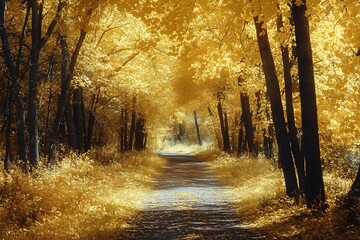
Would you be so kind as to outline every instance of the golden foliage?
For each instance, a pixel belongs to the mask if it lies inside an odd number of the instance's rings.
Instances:
[[[97,154],[99,158],[86,154],[79,156],[75,154],[71,154],[60,161],[51,171],[47,169],[39,170],[30,176],[24,174],[17,169],[12,170],[10,174],[0,172],[0,190],[1,194],[0,207],[0,238],[15,239],[112,239],[126,226],[126,220],[133,216],[140,207],[142,201],[151,188],[150,182],[164,162],[161,158],[148,152],[127,154],[120,157],[114,150],[103,150],[103,154]],[[109,163],[104,165],[101,161]],[[110,159],[98,159],[105,157]]]

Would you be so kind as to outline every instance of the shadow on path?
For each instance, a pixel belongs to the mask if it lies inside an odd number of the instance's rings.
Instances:
[[[154,185],[154,190],[144,202],[144,208],[135,219],[130,222],[126,232],[119,237],[119,239],[152,239],[157,240],[164,239],[168,240],[173,239],[258,239],[262,236],[255,236],[242,227],[241,223],[230,203],[234,200],[224,195],[226,187],[220,184],[214,176],[211,170],[207,165],[191,155],[169,154],[161,154],[168,159],[168,163],[163,170],[163,174],[159,177]]]

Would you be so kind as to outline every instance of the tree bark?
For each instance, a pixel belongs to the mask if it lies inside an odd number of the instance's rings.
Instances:
[[[244,151],[243,143],[244,135],[244,131],[241,125],[242,124],[240,124],[238,136],[238,140],[237,153],[237,157],[239,157]]]
[[[317,208],[325,211],[325,194],[320,156],[317,111],[315,86],[313,64],[308,20],[306,16],[306,5],[304,0],[299,7],[293,0],[292,11],[294,21],[298,61],[298,68],[300,87],[300,92],[302,115],[303,145],[303,149],[306,165],[306,190],[305,192],[308,208]]]
[[[61,64],[61,94],[59,100],[57,112],[55,118],[50,136],[49,152],[48,163],[52,164],[54,160],[55,154],[55,145],[59,132],[61,122],[64,117],[65,112],[68,104],[70,105],[69,97],[70,91],[70,86],[73,75],[80,50],[82,46],[86,36],[86,32],[82,29],[74,51],[71,57],[70,64],[68,68],[68,62],[70,57],[69,54],[66,36],[61,34],[60,38],[60,42],[62,59]],[[70,124],[70,119],[66,118],[68,125],[72,126],[74,124]],[[75,145],[71,142],[74,140],[73,138],[70,142],[73,148]],[[70,118],[71,112],[66,114]]]
[[[0,33],[2,44],[3,56],[5,63],[9,70],[10,76],[12,83],[11,83],[13,90],[13,95],[18,97],[15,98],[18,130],[17,130],[19,157],[23,162],[24,166],[24,170],[27,171],[27,163],[28,159],[27,154],[27,146],[25,134],[25,113],[23,99],[21,94],[21,87],[19,81],[19,77],[20,61],[22,57],[23,42],[25,34],[26,26],[27,25],[30,12],[30,5],[27,6],[27,10],[23,26],[19,43],[19,48],[18,52],[16,66],[13,62],[13,57],[10,50],[8,42],[8,37],[5,25],[5,0],[0,0]]]
[[[89,112],[89,116],[88,120],[87,131],[85,147],[85,151],[89,151],[91,149],[92,143],[92,139],[94,130],[95,122],[95,117],[96,105],[97,105],[100,93],[100,88],[99,88],[96,95],[95,93],[93,96],[92,103]]]
[[[146,137],[145,124],[145,120],[143,117],[139,117],[136,122],[135,137],[135,150],[140,151],[145,149],[146,143]]]
[[[228,133],[226,129],[224,117],[221,101],[220,99],[217,106],[219,118],[221,130],[223,142],[223,151],[228,152],[230,152],[231,148],[230,145],[230,141]]]
[[[33,0],[30,2],[32,10],[32,20],[31,27],[32,25],[31,34],[31,58],[29,76],[29,121],[28,119],[29,136],[30,140],[29,145],[29,159],[32,167],[37,168],[39,160],[39,144],[38,121],[38,112],[39,108],[38,97],[38,73],[39,59],[40,45],[40,41],[39,37],[41,33],[39,28],[40,26],[39,5],[37,0]]]
[[[12,111],[13,87],[11,81],[9,81],[9,82],[6,95],[5,111],[5,115],[6,119],[5,126],[6,130],[5,131],[5,151],[4,166],[4,170],[7,171],[9,170],[9,166],[11,159],[11,152],[12,148],[11,141],[11,136],[12,116]]]
[[[359,165],[356,177],[351,187],[351,189],[348,195],[352,197],[360,198],[360,167]]]
[[[198,123],[196,111],[194,111],[194,116],[195,124],[197,135],[198,142],[201,147],[202,144],[202,139],[201,141],[200,131]]]
[[[136,120],[136,113],[134,108],[132,111],[131,119],[130,134],[130,136],[128,150],[131,151],[133,147],[134,143],[135,130]]]
[[[255,157],[256,153],[255,151],[254,136],[254,131],[252,121],[252,114],[250,108],[249,97],[246,93],[242,93],[241,92],[240,97],[242,112],[242,121],[244,122],[245,130],[245,137],[248,147],[249,153],[254,155]]]
[[[287,133],[282,103],[280,93],[280,89],[274,62],[271,51],[267,33],[267,29],[262,29],[262,23],[258,21],[258,17],[255,17],[254,20],[256,28],[257,37],[262,63],[263,69],[265,76],[267,89],[270,99],[272,114],[279,151],[279,157],[282,167],[284,175],[287,195],[296,198],[298,193],[298,189],[295,171],[290,148],[290,144]]]
[[[68,97],[65,113],[65,118],[66,122],[68,139],[70,147],[74,150],[76,150],[79,148],[77,144],[78,144],[78,140],[75,138],[77,138],[75,125],[74,123],[74,119],[71,105],[70,100]]]
[[[292,82],[291,71],[291,65],[289,57],[289,52],[288,48],[281,43],[281,49],[283,66],[283,70],[285,83],[286,105],[286,110],[288,126],[291,148],[295,161],[299,183],[300,190],[303,194],[305,191],[305,175],[304,160],[300,148],[297,136],[297,130],[295,122],[293,102]],[[279,15],[277,23],[277,27],[278,33],[283,26],[282,15]]]
[[[84,142],[83,143],[84,137],[83,131],[84,129],[83,123],[82,104],[82,90],[81,88],[77,88],[73,90],[73,111],[74,121],[76,132],[77,146],[77,150],[78,154],[82,153]]]

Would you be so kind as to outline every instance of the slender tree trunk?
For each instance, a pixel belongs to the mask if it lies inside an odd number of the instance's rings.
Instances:
[[[129,116],[129,112],[127,107],[125,107],[124,112],[124,137],[123,141],[124,140],[123,144],[125,152],[126,151],[128,151],[128,137],[129,139],[128,132],[129,134],[128,128]]]
[[[146,140],[145,123],[145,119],[141,117],[139,117],[136,122],[135,135],[135,150],[140,151],[140,150],[144,150],[146,145]]]
[[[95,117],[96,105],[97,105],[100,93],[100,87],[97,92],[97,94],[94,94],[89,112],[89,115],[87,129],[86,142],[85,147],[85,151],[89,151],[91,149],[92,143],[92,139],[94,130],[95,122]]]
[[[262,61],[263,69],[265,75],[267,90],[269,95],[273,119],[275,127],[275,131],[279,150],[279,157],[282,167],[284,175],[287,195],[291,197],[297,197],[298,189],[296,176],[290,148],[290,144],[286,128],[282,103],[280,93],[280,89],[278,79],[276,73],[274,61],[271,52],[270,46],[266,29],[262,29],[262,23],[258,21],[258,17],[254,18],[255,23],[258,42],[261,57]]]
[[[86,32],[82,29],[74,51],[71,57],[70,64],[68,68],[68,64],[70,57],[68,49],[67,40],[66,35],[61,35],[60,38],[61,54],[62,58],[61,65],[61,92],[58,104],[58,108],[50,136],[49,152],[48,163],[52,164],[54,160],[55,154],[55,145],[59,132],[61,122],[65,115],[68,126],[72,126],[69,117],[72,116],[71,110],[66,108],[71,105],[69,100],[70,90],[70,86],[73,75],[80,50],[82,46],[86,36]],[[73,148],[75,147],[73,141],[72,130],[70,130],[70,143]],[[69,110],[70,112],[65,113]]]
[[[12,83],[13,91],[13,95],[16,96],[15,101],[16,105],[17,123],[18,127],[18,131],[17,138],[18,136],[19,157],[23,162],[24,166],[24,170],[27,171],[27,147],[25,133],[25,113],[23,99],[21,94],[21,87],[19,81],[19,77],[20,61],[22,57],[23,42],[25,34],[26,26],[28,21],[30,10],[30,5],[28,5],[23,27],[19,43],[19,47],[16,65],[15,67],[12,59],[13,59],[9,46],[8,41],[8,36],[6,31],[5,20],[5,0],[0,0],[0,32],[2,44],[3,55],[5,63],[9,70]]]
[[[31,46],[31,59],[29,75],[29,119],[28,123],[30,143],[29,144],[29,160],[33,167],[37,168],[39,160],[39,144],[38,121],[38,110],[39,106],[38,99],[38,66],[39,62],[40,42],[39,38],[41,33],[39,28],[40,26],[39,5],[37,0],[31,0],[32,13]]]
[[[44,147],[44,157],[46,157],[46,155],[48,152],[48,136],[50,121],[51,104],[53,97],[53,76],[54,78],[53,69],[55,63],[54,60],[54,55],[53,53],[50,59],[50,65],[48,71],[48,76],[50,84],[49,94],[47,108],[46,121],[45,128]]]
[[[130,136],[129,143],[129,148],[128,146],[129,151],[131,151],[133,147],[134,143],[135,132],[136,118],[136,113],[134,108],[133,107],[131,118]]]
[[[73,109],[74,121],[76,132],[77,145],[78,147],[77,151],[79,154],[82,153],[84,143],[83,142],[84,137],[83,136],[83,132],[84,128],[83,123],[83,117],[81,103],[82,105],[82,93],[81,88],[77,88],[73,90]]]
[[[194,117],[196,130],[197,134],[198,142],[201,147],[202,143],[202,142],[200,134],[200,129],[198,123],[196,111],[194,111]]]
[[[298,66],[302,115],[303,143],[303,148],[306,165],[306,189],[305,193],[307,201],[307,206],[310,208],[318,208],[325,211],[325,194],[320,156],[317,111],[315,86],[311,45],[308,20],[306,16],[306,5],[304,0],[299,7],[293,0],[292,12],[294,21],[296,41],[297,46]]]
[[[351,187],[351,189],[348,195],[353,197],[360,198],[360,167],[359,165],[356,177]]]
[[[223,142],[223,151],[228,152],[230,152],[231,149],[230,144],[230,140],[227,131],[227,127],[226,129],[225,123],[223,111],[221,102],[219,99],[217,107],[220,123],[221,130]]]
[[[243,143],[244,135],[244,131],[242,126],[240,122],[240,125],[238,137],[238,144],[237,157],[239,157],[244,151]]]
[[[74,123],[74,119],[71,105],[70,100],[68,97],[65,113],[65,118],[66,122],[68,139],[70,147],[74,150],[78,150],[79,149],[78,144],[75,125]]]
[[[302,155],[297,137],[297,131],[295,123],[294,111],[293,104],[292,81],[291,72],[291,65],[289,57],[289,52],[288,48],[282,44],[280,44],[282,55],[283,68],[285,84],[286,102],[286,108],[287,118],[291,148],[295,161],[298,177],[300,189],[301,192],[305,192],[305,177],[304,160]],[[279,15],[277,22],[277,29],[280,33],[283,26],[282,15]]]
[[[254,138],[254,131],[252,121],[252,114],[250,109],[249,96],[246,94],[241,92],[240,97],[242,112],[242,121],[244,122],[245,128],[245,137],[248,147],[249,152],[254,155],[256,155],[255,149]]]
[[[9,81],[6,97],[5,110],[6,123],[5,124],[6,128],[5,135],[5,152],[4,167],[5,171],[9,171],[9,166],[11,159],[11,136],[12,116],[12,103],[13,95],[12,97],[13,91],[13,87],[11,81]]]

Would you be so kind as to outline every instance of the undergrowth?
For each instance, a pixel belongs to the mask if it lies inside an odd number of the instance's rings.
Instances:
[[[126,225],[126,220],[132,217],[141,206],[141,202],[145,196],[151,189],[151,181],[165,162],[162,158],[149,152],[118,154],[113,149],[106,149],[99,152],[81,155],[71,154],[64,158],[51,168],[41,167],[30,175],[26,175],[17,168],[11,169],[10,173],[0,172],[0,239],[114,239]]]
[[[243,222],[245,227],[256,232],[261,232],[268,239],[357,239],[360,235],[360,227],[359,223],[360,217],[360,204],[357,200],[351,207],[347,206],[344,200],[353,182],[353,178],[345,177],[340,171],[324,172],[324,181],[327,198],[327,203],[329,207],[326,214],[314,212],[306,208],[305,200],[301,200],[299,204],[295,204],[293,200],[286,197],[285,189],[282,171],[278,169],[276,163],[263,158],[253,159],[246,157],[236,158],[224,153],[211,151],[207,151],[196,155],[201,159],[208,162],[212,168],[214,172],[224,184],[230,187],[227,194],[233,199],[237,199],[234,206]]]

